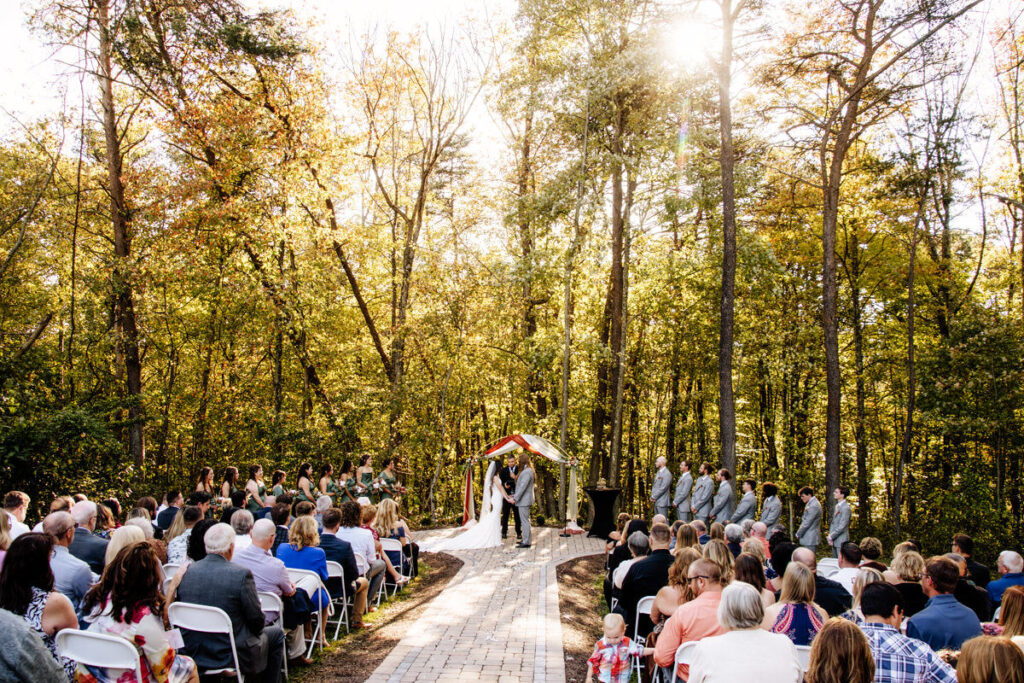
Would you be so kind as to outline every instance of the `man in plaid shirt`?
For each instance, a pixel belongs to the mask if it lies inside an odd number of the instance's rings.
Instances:
[[[860,604],[865,620],[861,627],[867,637],[875,662],[874,683],[956,683],[957,678],[954,670],[939,658],[931,648],[922,641],[902,635],[899,630],[903,617],[903,600],[899,591],[887,583],[875,583],[864,587]]]

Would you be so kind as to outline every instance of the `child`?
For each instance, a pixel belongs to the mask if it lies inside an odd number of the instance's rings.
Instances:
[[[586,683],[592,683],[594,674],[597,674],[597,680],[601,683],[628,683],[630,676],[630,657],[653,654],[654,648],[645,648],[638,644],[631,643],[630,638],[624,637],[625,625],[623,617],[615,613],[610,613],[604,617],[604,637],[596,643],[594,652],[588,660],[589,664]]]

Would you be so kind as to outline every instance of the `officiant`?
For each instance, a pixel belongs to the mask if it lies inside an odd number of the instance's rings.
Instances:
[[[499,471],[499,478],[506,493],[509,497],[514,496],[516,480],[519,470],[514,452],[510,452],[507,456],[507,464]],[[510,512],[514,519],[517,541],[522,539],[521,523],[519,517],[514,511],[514,504],[507,499],[502,502],[501,524],[502,538],[507,538],[508,524]]]

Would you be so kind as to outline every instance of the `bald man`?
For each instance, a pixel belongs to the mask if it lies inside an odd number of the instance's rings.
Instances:
[[[54,538],[53,553],[50,560],[50,566],[54,576],[54,589],[63,594],[70,600],[76,612],[79,613],[81,602],[94,581],[94,575],[86,562],[70,554],[69,549],[75,535],[75,521],[68,512],[60,511],[47,514],[42,523],[43,531]]]
[[[830,616],[839,616],[851,607],[852,596],[838,582],[825,578],[817,573],[817,565],[815,553],[809,549],[802,546],[793,551],[792,561],[805,565],[814,573],[815,581],[815,602],[821,607],[827,611]]]

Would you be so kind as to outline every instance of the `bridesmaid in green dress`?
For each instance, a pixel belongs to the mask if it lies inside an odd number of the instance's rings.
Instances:
[[[358,484],[365,490],[360,495],[365,496],[374,502],[374,492],[372,488],[373,478],[374,480],[371,457],[368,453],[360,457],[360,465],[356,472],[358,479]]]
[[[357,502],[357,497],[355,493],[356,483],[351,460],[346,459],[342,464],[339,476],[340,489],[337,504],[344,502]]]
[[[230,466],[225,469],[221,489],[221,498],[230,498],[231,494],[240,489],[237,485],[239,473],[237,467]]]
[[[301,465],[298,472],[297,483],[298,491],[294,499],[296,502],[307,501],[315,504],[316,499],[319,497],[319,493],[315,488],[311,488],[313,484],[311,479],[312,471],[312,465],[307,462]]]
[[[262,508],[266,507],[266,487],[263,480],[263,471],[261,465],[254,465],[250,467],[250,477],[246,484],[246,489],[250,494],[249,501],[246,508],[255,516]]]
[[[380,500],[393,500],[397,495],[397,476],[394,471],[396,462],[394,458],[387,458],[384,463],[384,468],[380,476],[381,485],[380,490]]]
[[[330,463],[326,463],[321,468],[321,476],[318,483],[319,489],[323,495],[330,497],[332,506],[338,504],[338,498],[339,488],[332,476],[333,472],[333,467]]]
[[[286,491],[284,487],[284,483],[286,478],[286,473],[281,470],[276,470],[272,475],[272,484],[271,493],[275,498],[275,499],[286,494]]]

